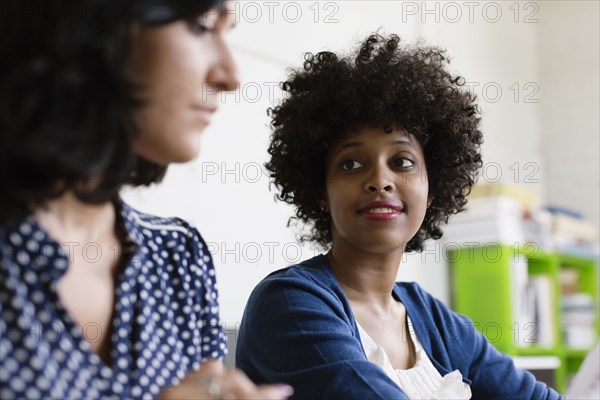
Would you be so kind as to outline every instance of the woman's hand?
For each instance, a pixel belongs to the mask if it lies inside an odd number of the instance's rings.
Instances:
[[[225,370],[221,361],[213,360],[203,363],[200,369],[191,373],[177,385],[165,390],[160,394],[159,399],[163,400],[178,399],[242,400],[242,399],[269,400],[282,400],[287,398],[293,394],[293,387],[286,385],[255,385],[244,373],[239,370]]]

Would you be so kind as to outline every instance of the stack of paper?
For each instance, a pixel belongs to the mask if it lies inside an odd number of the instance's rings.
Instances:
[[[493,197],[480,197],[469,200],[465,211],[454,216],[450,220],[448,225],[444,230],[446,239],[450,242],[472,246],[480,246],[490,243],[499,243],[511,245],[519,245],[532,244],[539,248],[545,249],[547,245],[547,230],[544,225],[537,220],[534,213],[527,211],[518,200],[505,196],[495,196]]]

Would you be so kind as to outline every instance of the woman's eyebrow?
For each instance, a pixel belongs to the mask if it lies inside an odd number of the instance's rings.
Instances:
[[[338,146],[333,148],[331,154],[332,156],[337,155],[344,152],[349,149],[356,148],[364,147],[364,143],[360,142],[349,142],[338,145]]]
[[[338,151],[340,151],[347,148],[358,147],[364,146],[364,143],[360,142],[349,142],[343,144],[339,147]]]
[[[223,5],[220,5],[215,8],[218,14],[218,19],[219,17],[220,22],[225,23],[228,19],[231,20],[228,29],[232,29],[236,27],[237,25],[237,18],[235,14],[235,10],[233,9],[228,8],[225,4],[221,4]]]
[[[409,140],[395,140],[391,142],[391,144],[395,144],[406,145],[412,148],[414,148],[414,147],[413,143]]]
[[[341,145],[339,147],[336,151],[336,153],[338,153],[349,148],[363,147],[365,143],[361,142],[349,142]],[[413,143],[409,140],[403,139],[399,140],[394,140],[389,142],[389,144],[394,145],[406,145],[412,148],[414,148],[414,147]]]

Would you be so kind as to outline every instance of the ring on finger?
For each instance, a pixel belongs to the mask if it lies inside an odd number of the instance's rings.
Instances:
[[[198,383],[202,391],[214,398],[219,400],[223,398],[222,393],[222,384],[220,378],[212,377],[200,377]]]

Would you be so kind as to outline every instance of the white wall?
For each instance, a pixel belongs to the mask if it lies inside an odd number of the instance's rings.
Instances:
[[[599,160],[600,138],[600,65],[599,58],[600,48],[599,39],[600,1],[578,1],[574,2],[546,2],[541,10],[540,43],[538,54],[540,61],[540,80],[543,84],[541,98],[543,139],[541,145],[547,179],[545,187],[546,198],[550,203],[568,205],[583,213],[598,226],[600,222],[600,167]]]
[[[266,176],[260,174],[260,167],[267,159],[266,150],[269,136],[268,121],[265,110],[279,98],[281,93],[274,85],[285,78],[285,67],[302,65],[304,51],[345,50],[369,33],[381,28],[383,32],[394,33],[411,42],[420,37],[447,48],[454,68],[465,76],[481,99],[485,144],[483,149],[488,180],[494,179],[499,172],[503,181],[523,181],[527,162],[537,168],[532,176],[538,183],[529,183],[543,196],[545,186],[550,194],[562,184],[543,180],[547,174],[559,176],[545,166],[553,161],[543,154],[547,146],[548,124],[557,125],[552,119],[544,120],[551,112],[542,106],[542,90],[552,74],[552,82],[565,79],[561,71],[544,69],[548,58],[540,48],[540,33],[560,37],[564,22],[550,17],[540,29],[543,4],[524,7],[530,3],[487,2],[419,2],[353,0],[330,2],[241,2],[238,8],[239,25],[230,37],[242,72],[242,87],[239,93],[224,95],[219,115],[204,135],[200,160],[181,166],[173,166],[162,185],[148,189],[125,190],[124,197],[144,211],[165,215],[179,215],[195,224],[212,247],[219,280],[223,321],[233,326],[240,321],[245,302],[253,287],[269,272],[315,254],[315,250],[297,246],[293,229],[285,227],[293,209],[273,200],[274,192],[270,192]],[[432,244],[424,254],[408,255],[400,270],[399,279],[416,280],[444,301],[448,300],[447,277],[442,251],[442,244]],[[598,163],[597,106],[595,124],[588,116],[593,114],[591,103],[586,114],[581,110],[582,137],[595,136],[596,147],[587,150]],[[590,44],[568,49],[574,57],[598,42],[596,18],[596,37],[583,37]],[[597,99],[598,73],[593,74],[590,67],[586,71],[596,83],[587,96]],[[555,149],[559,149],[565,133],[557,129]],[[593,191],[584,185],[578,189],[593,199]],[[562,4],[552,6],[552,14],[560,17]],[[527,15],[539,22],[524,23]],[[569,39],[563,39],[563,47],[569,47]],[[591,82],[585,77],[580,77],[579,83]],[[585,24],[594,25],[591,15]],[[515,99],[517,85],[520,95]],[[515,179],[517,169],[522,173]],[[577,7],[570,8],[578,15]]]

